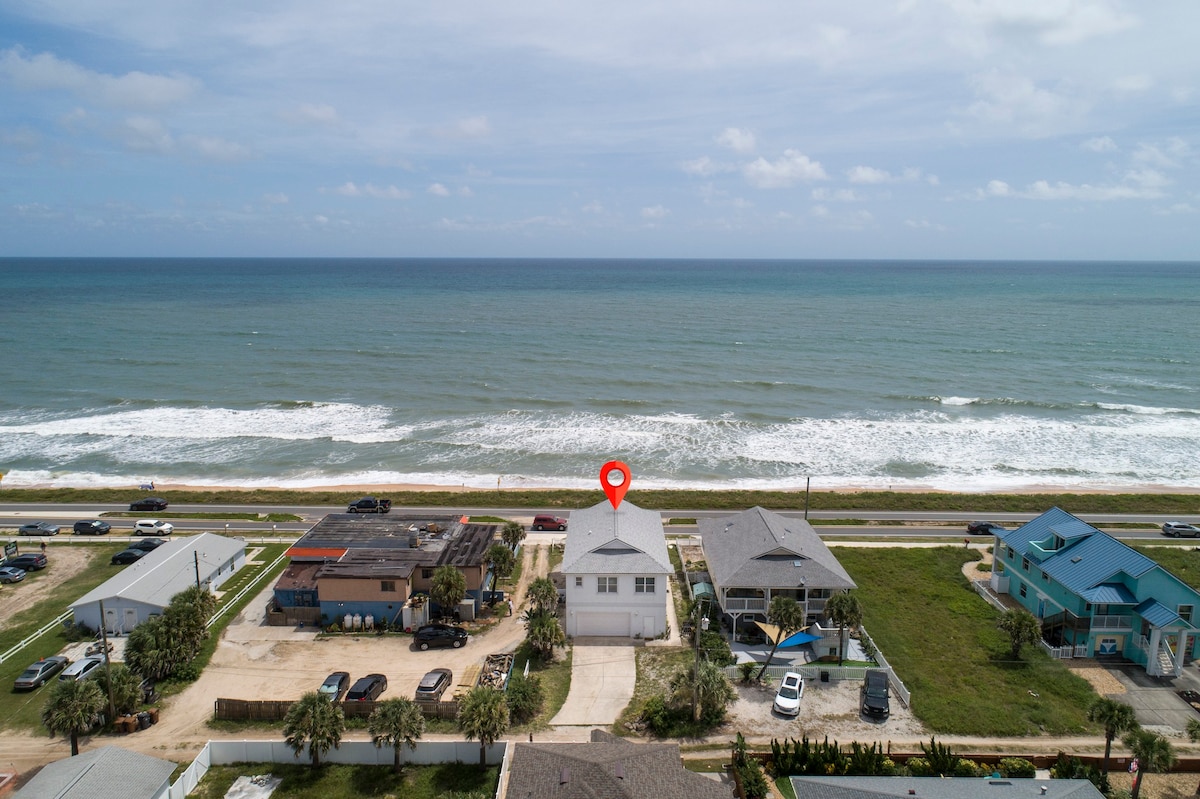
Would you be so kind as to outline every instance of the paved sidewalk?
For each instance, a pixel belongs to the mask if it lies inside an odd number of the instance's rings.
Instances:
[[[632,700],[636,679],[635,653],[639,642],[630,639],[608,638],[576,638],[573,647],[571,687],[561,710],[549,723],[554,726],[567,725],[610,726]]]

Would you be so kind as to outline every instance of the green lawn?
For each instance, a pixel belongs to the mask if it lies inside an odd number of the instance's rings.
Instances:
[[[282,778],[282,782],[272,795],[272,799],[359,799],[366,798],[393,799],[402,795],[406,799],[490,799],[495,795],[500,771],[495,765],[482,770],[475,764],[468,765],[451,763],[432,766],[406,766],[400,774],[393,773],[390,766],[326,764],[317,769],[298,764],[256,763],[212,767],[191,795],[189,799],[222,799],[237,777],[269,773]]]
[[[1010,662],[1008,638],[996,628],[998,612],[975,593],[961,573],[962,563],[979,557],[974,552],[955,547],[928,549],[903,548],[887,549],[845,547],[837,550],[837,557],[858,585],[856,592],[864,608],[864,625],[912,694],[913,713],[939,734],[1002,736],[1060,735],[1098,732],[1086,719],[1086,709],[1097,696],[1088,683],[1042,652],[1036,645],[1024,647],[1020,661]]]
[[[564,703],[569,691],[571,681],[572,651],[569,647],[564,650],[556,650],[554,662],[546,663],[533,653],[527,642],[523,642],[517,650],[513,668],[513,674],[523,673],[526,661],[530,661],[530,677],[538,677],[541,683],[544,701],[541,712],[532,720],[526,724],[511,728],[516,735],[550,728],[549,722],[558,712]]]
[[[671,676],[684,667],[692,666],[694,659],[693,649],[637,647],[635,651],[636,663],[636,683],[633,697],[610,730],[614,735],[627,736],[631,734],[625,724],[639,720],[644,703],[652,696],[667,693]]]

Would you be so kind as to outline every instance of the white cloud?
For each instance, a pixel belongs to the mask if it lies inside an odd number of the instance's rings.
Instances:
[[[463,186],[458,189],[456,193],[460,196],[469,198],[474,196],[474,192],[472,190],[469,186]]]
[[[581,206],[580,210],[586,213],[593,214],[602,214],[606,211],[604,207],[599,201],[593,201]]]
[[[942,232],[949,229],[943,224],[931,222],[927,219],[924,218],[920,219],[908,219],[904,220],[904,225],[914,229],[931,230]]]
[[[198,88],[198,83],[191,78],[176,76],[170,77],[134,71],[118,76],[104,74],[86,69],[70,61],[63,60],[50,53],[42,53],[27,59],[17,47],[4,51],[0,59],[0,78],[23,90],[38,92],[57,90],[69,92],[85,100],[105,106],[130,109],[154,109],[179,103],[191,97]]]
[[[353,182],[349,181],[333,190],[334,193],[350,197],[368,197],[378,199],[407,199],[412,196],[408,191],[402,190],[393,185],[382,187],[369,183],[360,186]]]
[[[491,132],[491,126],[488,117],[482,115],[462,119],[457,122],[453,131],[460,137],[465,138],[482,138],[488,136]]]
[[[1080,147],[1085,150],[1097,153],[1117,151],[1118,147],[1114,140],[1107,136],[1089,138],[1081,143]]]
[[[716,137],[717,143],[729,148],[740,154],[749,154],[754,152],[756,145],[756,138],[754,133],[748,130],[730,127],[726,129]]]
[[[864,184],[876,184],[890,182],[893,178],[887,171],[878,169],[872,167],[859,165],[854,167],[847,171],[847,177],[851,183]]]
[[[946,0],[948,6],[965,20],[1004,36],[1031,37],[1044,44],[1057,45],[1075,44],[1092,38],[1109,35],[1125,30],[1138,24],[1137,17],[1120,9],[1114,0],[1093,0],[1087,3],[1076,0]]]
[[[1191,147],[1183,140],[1177,137],[1168,140],[1162,144],[1141,143],[1135,151],[1132,157],[1135,162],[1165,168],[1179,168],[1181,160],[1186,159],[1191,153]]]
[[[289,196],[285,193],[268,193],[263,195],[262,201],[268,205],[287,205],[290,201]]]
[[[767,189],[774,188],[788,188],[799,182],[808,182],[829,179],[820,162],[810,160],[805,154],[789,148],[780,159],[770,162],[761,157],[743,167],[742,171],[746,180],[757,188]]]
[[[182,138],[181,142],[199,155],[208,160],[220,162],[233,162],[245,160],[250,157],[250,149],[244,146],[218,137],[209,137],[189,135]]]
[[[822,187],[814,189],[811,193],[812,199],[823,202],[831,201],[838,202],[856,202],[861,200],[852,189],[829,189]]]
[[[450,191],[443,184],[435,182],[428,187],[426,191],[432,195],[440,197],[446,197],[450,195]]]
[[[1123,182],[1110,185],[1074,184],[1062,181],[1052,182],[1045,180],[1034,181],[1023,190],[1012,189],[1007,183],[997,180],[990,181],[985,189],[979,192],[980,198],[984,196],[1046,201],[1073,201],[1100,202],[1157,199],[1165,195],[1163,189],[1170,183],[1162,174],[1154,170],[1128,171]]]
[[[138,152],[149,152],[163,154],[171,152],[174,147],[174,140],[170,133],[162,122],[156,119],[147,117],[132,117],[124,119],[117,129],[117,136],[129,149]]]
[[[1153,87],[1154,83],[1152,79],[1146,75],[1130,75],[1117,78],[1113,83],[1113,88],[1116,92],[1124,94],[1129,94],[1145,92]]]
[[[325,104],[302,104],[289,114],[289,118],[306,123],[325,125],[336,124],[339,120],[338,113],[332,106]]]
[[[669,215],[670,211],[665,208],[661,205],[654,205],[656,206],[643,207],[640,212],[641,218],[649,220],[660,220],[665,218]]]
[[[1038,86],[1031,78],[1020,75],[992,70],[975,76],[969,81],[978,99],[967,108],[966,114],[989,126],[1010,126],[1020,132],[1035,136],[1049,135],[1082,116],[1087,109],[1083,100]]]
[[[985,191],[987,195],[1000,197],[1009,196],[1012,191],[1006,182],[998,180],[993,180],[988,182],[987,186]]]
[[[721,173],[735,171],[737,167],[731,164],[718,162],[707,156],[701,156],[701,157],[688,161],[683,162],[681,166],[683,171],[688,174],[704,177],[710,176]]]

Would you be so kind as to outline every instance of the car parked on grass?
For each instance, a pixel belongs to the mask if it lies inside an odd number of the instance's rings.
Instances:
[[[74,523],[73,528],[73,534],[80,535],[100,535],[107,534],[111,529],[111,524],[105,521],[97,519],[81,520]]]
[[[48,559],[46,555],[41,553],[24,553],[11,558],[4,565],[13,567],[27,571],[38,571],[44,569],[48,566]]]
[[[332,701],[340,701],[345,693],[350,683],[350,676],[348,672],[341,671],[330,674],[319,688],[318,693],[329,696]]]
[[[997,523],[985,521],[972,521],[967,526],[967,530],[968,534],[977,535],[999,535],[1008,531],[1008,529]]]
[[[464,628],[444,624],[436,623],[423,626],[418,629],[414,637],[414,643],[422,652],[431,648],[447,647],[460,648],[467,642],[469,636]]]
[[[110,562],[113,565],[126,565],[131,564],[139,560],[149,553],[150,550],[139,549],[130,547],[113,555]]]
[[[14,690],[32,690],[38,688],[55,675],[67,667],[70,662],[68,658],[61,656],[52,656],[40,660],[32,664],[14,680]]]
[[[381,674],[370,674],[357,680],[346,695],[346,701],[375,701],[387,688],[387,678]]]
[[[130,511],[161,511],[166,509],[169,503],[164,499],[157,497],[147,497],[130,503],[129,508]]]
[[[25,523],[19,529],[19,534],[23,536],[50,536],[57,535],[60,530],[60,526],[44,521]]]
[[[567,520],[560,517],[549,515],[538,515],[533,518],[532,529],[536,531],[550,530],[565,531],[567,528]]]
[[[10,566],[0,567],[0,583],[9,584],[19,582],[25,578],[26,574],[25,570]]]
[[[415,692],[415,700],[438,701],[453,681],[453,674],[450,669],[442,668],[437,668],[428,672],[422,679]]]
[[[890,714],[889,683],[887,673],[882,670],[873,669],[866,672],[861,691],[861,709],[864,716],[886,719]]]
[[[794,716],[798,715],[804,690],[804,681],[801,674],[794,672],[786,672],[780,683],[773,706],[775,711],[783,715]]]
[[[1177,521],[1168,521],[1162,525],[1162,533],[1167,536],[1172,537],[1200,537],[1200,527]]]
[[[143,519],[137,521],[134,526],[133,535],[171,535],[174,528],[171,523],[154,519]]]
[[[97,676],[104,665],[106,659],[102,656],[88,656],[71,663],[59,676],[59,682],[79,681]]]

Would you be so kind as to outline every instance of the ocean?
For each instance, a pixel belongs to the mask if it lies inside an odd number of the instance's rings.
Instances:
[[[0,266],[0,487],[165,484],[303,487],[410,483],[487,488],[596,487],[600,465],[613,458],[629,463],[635,488],[844,488],[998,491],[1045,487],[1072,490],[1200,490],[1200,263],[458,259],[6,259]]]

